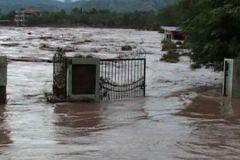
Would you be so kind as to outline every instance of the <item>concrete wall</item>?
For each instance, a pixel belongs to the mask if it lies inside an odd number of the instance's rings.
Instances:
[[[0,104],[2,104],[6,103],[6,94],[7,78],[7,58],[3,56],[0,56]]]
[[[240,60],[234,60],[233,69],[233,75],[232,90],[232,97],[235,98],[240,98]]]
[[[223,91],[223,95],[228,97],[231,98],[240,98],[240,60],[234,59],[225,59],[224,62],[224,74]]]
[[[67,72],[67,96],[69,101],[79,101],[90,100],[99,101],[99,85],[100,67],[100,63],[99,59],[91,58],[70,58],[67,60],[71,63],[68,63]],[[95,80],[95,92],[91,94],[86,93],[76,94],[73,93],[73,88],[78,86],[74,86],[73,81],[73,65],[81,65],[79,66],[93,65],[96,67]],[[79,80],[79,84],[83,83],[81,82],[83,78],[82,77],[87,75],[82,74],[84,75],[78,75],[79,77],[78,82]]]

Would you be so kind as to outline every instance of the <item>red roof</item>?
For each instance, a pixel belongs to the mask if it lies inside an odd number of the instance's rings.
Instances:
[[[19,13],[32,14],[39,12],[38,11],[31,9],[24,9],[20,10],[14,12]]]

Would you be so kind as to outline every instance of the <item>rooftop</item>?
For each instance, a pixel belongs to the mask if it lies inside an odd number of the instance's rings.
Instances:
[[[175,26],[161,26],[161,27],[163,30],[172,32],[173,31],[183,31],[179,28],[181,27]]]
[[[15,11],[17,14],[22,13],[28,14],[32,14],[37,12],[39,12],[33,9],[22,9],[20,10]]]

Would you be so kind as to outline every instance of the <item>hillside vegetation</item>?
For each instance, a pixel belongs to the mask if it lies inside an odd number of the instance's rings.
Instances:
[[[134,10],[143,11],[157,10],[160,8],[165,6],[169,4],[172,4],[176,2],[176,0],[82,0],[71,2],[73,1],[67,1],[63,2],[55,0],[0,0],[0,10],[3,12],[7,12],[18,9],[25,8],[35,8],[39,10],[46,11],[54,11],[63,9],[66,10],[70,10],[77,7],[77,8],[81,8],[84,10],[90,10],[94,8],[99,10],[100,9],[104,9],[118,11],[136,11]]]
[[[176,0],[91,0],[87,2],[79,5],[77,6],[81,6],[84,9],[93,9],[91,8],[100,9],[105,9],[117,11],[136,11],[134,10],[141,11],[145,11],[158,10],[158,9],[167,5],[172,4],[176,2]],[[76,2],[76,4],[80,3],[82,2]]]

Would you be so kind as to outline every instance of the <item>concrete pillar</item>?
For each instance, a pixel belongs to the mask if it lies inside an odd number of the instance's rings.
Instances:
[[[0,56],[0,104],[5,104],[7,101],[6,91],[7,81],[7,58],[4,56]]]

